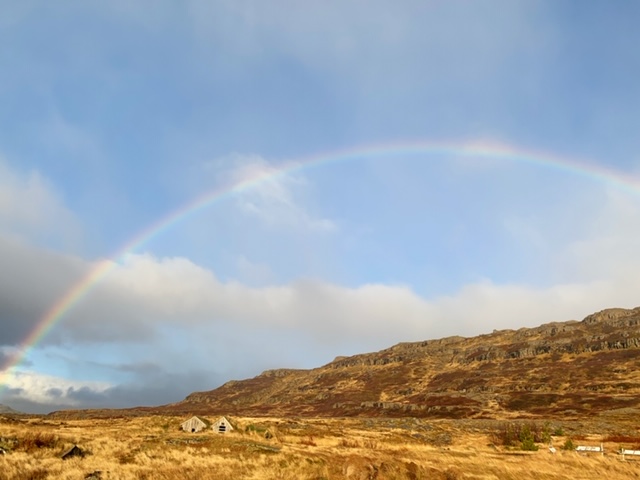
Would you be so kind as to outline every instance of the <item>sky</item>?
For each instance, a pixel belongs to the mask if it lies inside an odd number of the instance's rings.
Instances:
[[[640,278],[640,56],[639,3],[563,1],[306,1],[20,1],[0,1],[0,403],[28,412],[163,404],[274,368],[314,368],[339,356],[374,351],[404,342],[480,334],[581,318],[608,307],[637,307]]]

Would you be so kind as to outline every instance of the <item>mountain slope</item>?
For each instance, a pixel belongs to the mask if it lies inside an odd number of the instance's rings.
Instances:
[[[21,414],[22,412],[17,411],[6,405],[2,404],[0,404],[0,414],[9,414],[13,415],[16,414]]]
[[[499,331],[471,338],[455,337],[412,343],[402,343],[378,352],[338,358],[324,366],[309,370],[271,370],[251,379],[229,382],[212,391],[193,393],[180,402],[162,407],[162,411],[211,413],[215,412],[246,415],[402,416],[463,418],[502,415],[577,415],[640,407],[640,307],[631,310],[611,309],[593,314],[581,321],[555,322],[538,327]]]

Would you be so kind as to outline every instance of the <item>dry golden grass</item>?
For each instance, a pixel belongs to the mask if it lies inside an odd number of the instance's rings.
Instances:
[[[581,437],[580,443],[597,444],[604,439],[606,455],[580,455],[572,451],[560,451],[552,455],[543,444],[537,452],[526,452],[493,444],[497,422],[483,421],[434,421],[407,419],[321,419],[235,418],[236,432],[220,435],[211,431],[195,434],[180,432],[179,425],[185,418],[152,416],[120,419],[58,421],[42,417],[16,421],[0,420],[0,447],[7,449],[7,455],[0,455],[0,480],[81,479],[191,479],[314,480],[329,479],[376,480],[425,479],[522,479],[545,480],[561,478],[582,479],[602,477],[619,479],[640,478],[640,462],[624,461],[614,452],[628,440],[638,440],[632,436],[600,435],[596,432],[574,431],[574,438]],[[75,443],[87,452],[86,457],[61,460],[60,455]],[[553,437],[554,445],[559,449],[567,437]]]

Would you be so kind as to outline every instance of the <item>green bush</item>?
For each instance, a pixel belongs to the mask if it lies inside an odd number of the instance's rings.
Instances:
[[[521,443],[520,446],[521,449],[527,451],[537,451],[538,447],[535,442],[534,434],[530,425],[525,424],[522,427],[519,434],[519,439]]]
[[[521,450],[526,451],[537,451],[539,447],[536,444],[533,439],[533,438],[529,437],[531,438],[527,438],[521,442],[521,447],[520,445]]]
[[[571,439],[567,439],[564,444],[562,448],[564,449],[562,450],[575,450],[575,446]]]
[[[549,443],[551,439],[550,429],[548,425],[542,426],[534,422],[525,423],[516,422],[510,423],[506,422],[501,424],[497,430],[492,434],[491,439],[494,444],[509,447],[519,447],[523,449],[535,451],[537,448],[536,443]]]

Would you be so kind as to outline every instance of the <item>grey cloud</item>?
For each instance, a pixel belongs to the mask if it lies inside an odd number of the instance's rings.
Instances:
[[[3,267],[0,273],[0,325],[2,329],[2,345],[14,345],[20,342],[36,327],[43,316],[66,291],[72,285],[80,279],[84,269],[82,262],[75,258],[36,248],[0,236],[0,263]]]
[[[146,363],[132,364],[121,364],[113,366],[114,369],[121,372],[130,373],[147,377],[162,374],[163,370],[161,366],[153,363],[145,362]]]
[[[6,397],[18,397],[26,393],[24,389],[22,388],[4,388],[1,393]]]
[[[124,384],[113,387],[103,392],[94,392],[89,389],[82,389],[71,392],[68,397],[90,408],[98,407],[123,408],[135,406],[154,406],[166,404],[178,401],[194,391],[212,389],[225,380],[204,372],[192,372],[186,371],[182,374],[166,374],[150,376],[141,379],[134,384]]]
[[[149,361],[143,361],[132,363],[110,363],[102,361],[96,361],[89,358],[83,358],[79,361],[77,357],[58,352],[48,352],[47,356],[52,359],[65,362],[69,366],[76,366],[80,363],[85,367],[98,370],[125,373],[138,375],[142,378],[152,375],[160,375],[164,370],[160,363]]]
[[[62,398],[65,392],[62,389],[58,388],[51,388],[46,391],[47,395],[56,398]]]
[[[0,346],[0,370],[7,364],[12,363],[17,359],[16,352],[11,352],[7,350],[3,350]],[[23,367],[30,367],[34,363],[27,359],[21,359],[19,363]],[[2,345],[1,336],[0,338],[0,345]]]
[[[104,402],[105,398],[109,396],[107,392],[99,392],[85,386],[79,388],[69,387],[65,393],[64,397],[83,408],[90,408],[90,406],[103,406],[100,402]]]
[[[65,390],[57,388],[51,388],[47,392],[50,396],[50,401],[46,403],[36,402],[30,400],[29,392],[22,389],[8,389],[2,392],[0,402],[20,411],[28,413],[47,413],[58,410],[90,408],[125,408],[137,406],[157,406],[175,402],[181,400],[189,394],[195,391],[210,389],[220,385],[226,379],[204,372],[190,371],[179,374],[159,374],[138,379],[135,383],[120,384],[103,391],[98,391],[86,386],[76,388],[71,386]]]
[[[38,247],[0,236],[0,264],[4,265],[0,273],[0,326],[2,330],[0,345],[15,345],[21,342],[40,325],[45,317],[73,288],[77,288],[95,266],[85,260]],[[59,342],[69,338],[78,341],[133,341],[153,338],[153,331],[147,328],[146,323],[135,317],[137,300],[125,291],[112,290],[99,286],[82,297],[64,316],[59,326],[43,338],[45,343]]]

